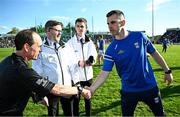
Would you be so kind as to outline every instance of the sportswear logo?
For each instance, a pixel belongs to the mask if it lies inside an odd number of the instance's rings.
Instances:
[[[135,43],[134,44],[135,48],[139,48],[139,43],[137,42]]]
[[[123,54],[125,52],[123,50],[119,50],[118,54]]]
[[[44,87],[47,85],[48,81],[49,80],[43,79],[38,79],[36,82],[36,84],[40,85]]]
[[[115,48],[114,49],[116,50],[118,45],[116,44]]]
[[[157,103],[159,103],[159,98],[157,96],[155,99],[154,97],[154,102]]]

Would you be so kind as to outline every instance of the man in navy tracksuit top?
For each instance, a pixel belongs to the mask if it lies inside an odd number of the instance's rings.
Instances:
[[[165,116],[164,112],[159,91],[152,68],[149,62],[146,54],[149,53],[156,61],[162,68],[165,72],[165,81],[167,81],[168,85],[172,82],[173,78],[171,71],[162,57],[144,33],[140,32],[136,32],[130,31],[125,30],[125,21],[124,12],[117,10],[111,10],[107,15],[107,23],[110,31],[113,36],[112,42],[107,49],[105,53],[103,67],[102,71],[95,82],[94,82],[90,88],[91,92],[94,93],[97,88],[101,86],[107,78],[114,65],[115,64],[118,75],[121,77],[122,85],[121,96],[122,116],[133,116],[137,103],[141,101],[145,102],[150,108],[155,116]]]

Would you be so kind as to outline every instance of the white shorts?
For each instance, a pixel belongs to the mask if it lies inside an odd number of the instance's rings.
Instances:
[[[103,50],[99,50],[98,53],[100,55],[104,55],[104,51]]]

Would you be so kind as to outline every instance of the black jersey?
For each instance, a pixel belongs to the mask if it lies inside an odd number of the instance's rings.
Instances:
[[[18,56],[14,53],[10,56],[9,56],[2,61],[1,60],[0,67],[0,116],[3,115],[22,115],[23,111],[26,106],[31,95],[35,93],[39,97],[43,97],[47,95],[51,90],[54,86],[55,84],[43,78],[39,75],[31,68],[29,68],[27,63],[26,63],[22,57]]]

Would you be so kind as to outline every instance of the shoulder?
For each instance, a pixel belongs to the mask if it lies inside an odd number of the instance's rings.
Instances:
[[[129,33],[129,35],[133,36],[131,35],[136,36],[140,37],[138,36],[144,36],[146,34],[144,32],[138,31],[128,31]]]
[[[71,44],[75,43],[76,37],[74,37],[76,36],[72,37],[65,43],[67,44]]]
[[[65,43],[65,45],[63,49],[64,50],[72,50],[73,49],[71,45],[67,43]]]
[[[2,67],[9,65],[11,63],[12,59],[12,55],[10,56],[9,56],[4,59],[0,62],[0,68],[4,68]]]
[[[43,44],[41,47],[41,51],[40,54],[49,52],[49,51],[53,50],[53,48],[47,45]]]
[[[90,44],[94,44],[94,43],[90,38],[89,42]]]
[[[129,37],[132,38],[136,39],[137,40],[145,40],[145,41],[149,40],[148,36],[144,33],[146,32],[138,31],[129,31]]]
[[[66,43],[68,43],[72,42],[73,38],[73,37],[69,39]]]

